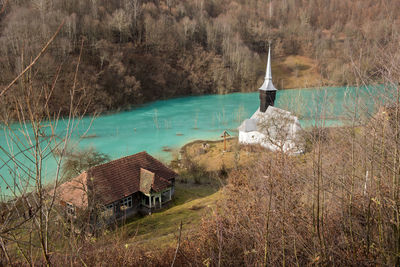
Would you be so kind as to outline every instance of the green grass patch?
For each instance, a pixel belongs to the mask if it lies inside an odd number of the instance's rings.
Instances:
[[[186,184],[182,184],[178,182],[176,185],[176,193],[171,207],[166,209],[134,220],[123,227],[125,234],[129,239],[128,243],[132,243],[147,246],[156,246],[160,247],[174,244],[179,230],[181,220],[183,224],[183,233],[187,233],[196,229],[201,222],[201,218],[206,211],[215,204],[215,202],[222,196],[216,187],[209,184],[198,185],[190,183]]]

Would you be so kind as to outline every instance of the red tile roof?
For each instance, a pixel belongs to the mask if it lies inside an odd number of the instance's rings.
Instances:
[[[171,186],[171,182],[148,170],[141,168],[140,169],[140,191],[148,194],[152,190],[156,192],[159,192]]]
[[[78,176],[70,181],[62,184],[57,188],[57,197],[63,201],[72,204],[77,207],[82,208],[87,207],[88,203],[87,195],[87,172],[83,172]],[[54,191],[49,194],[52,195]]]
[[[100,197],[103,204],[107,205],[141,190],[140,184],[141,168],[144,169],[150,173],[154,173],[152,181],[151,188],[153,191],[158,192],[170,186],[177,175],[177,174],[155,158],[143,151],[139,153],[112,161],[104,164],[93,167],[87,171],[87,185],[89,189],[93,190],[97,198]],[[59,190],[66,192],[68,190],[62,189],[67,184],[62,184]],[[73,179],[74,180],[84,174],[81,175]]]
[[[164,178],[157,175],[155,175],[154,180],[152,186],[152,190],[156,192],[159,192],[171,186],[171,182],[165,179]]]

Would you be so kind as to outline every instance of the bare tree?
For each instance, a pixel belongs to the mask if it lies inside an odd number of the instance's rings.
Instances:
[[[70,111],[67,117],[61,118],[59,113],[51,113],[49,107],[57,82],[61,70],[60,66],[50,88],[34,84],[31,78],[33,74],[32,67],[40,58],[51,44],[62,27],[62,23],[59,28],[35,59],[1,92],[0,97],[4,97],[9,90],[15,89],[17,82],[21,95],[17,98],[13,98],[14,111],[17,121],[8,119],[12,116],[4,116],[3,129],[7,143],[6,147],[1,147],[2,154],[1,161],[0,177],[6,187],[2,194],[9,194],[8,198],[3,200],[2,207],[2,218],[0,230],[0,239],[1,247],[9,264],[13,264],[9,249],[17,249],[29,265],[34,265],[39,252],[43,263],[50,265],[50,257],[55,248],[51,242],[58,237],[54,234],[57,229],[52,228],[51,223],[56,217],[54,207],[56,199],[55,195],[61,176],[61,168],[72,134],[79,123],[78,110],[81,106],[84,94],[78,94],[77,78],[83,45],[82,39],[81,52],[76,65],[75,76],[70,91]],[[54,172],[47,169],[50,163],[54,165]],[[52,186],[48,185],[48,178],[52,180]]]
[[[119,10],[114,11],[110,23],[112,27],[116,29],[119,33],[119,40],[121,43],[124,38],[125,35],[126,37],[129,33],[129,28],[132,22],[131,19],[126,12],[122,9],[117,9]]]

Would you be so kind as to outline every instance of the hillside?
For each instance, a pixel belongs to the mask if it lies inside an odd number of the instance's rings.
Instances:
[[[0,121],[3,141],[0,146],[0,197],[0,266],[338,266],[400,266],[400,0],[21,0],[0,0]],[[226,142],[201,140],[190,142],[174,153],[174,159],[165,165],[143,151],[139,158],[125,157],[106,163],[110,158],[100,150],[77,151],[74,144],[80,137],[87,141],[99,140],[113,150],[135,148],[139,142],[150,152],[152,144],[160,144],[165,152],[172,150],[174,140],[190,140],[192,131],[206,130],[217,138],[221,132],[199,124],[204,121],[219,124],[231,132],[236,126],[227,126],[225,113],[232,115],[234,124],[243,122],[243,108],[234,100],[228,113],[223,101],[212,102],[208,96],[191,98],[183,111],[178,109],[186,98],[179,99],[165,112],[158,107],[165,104],[161,100],[149,109],[140,110],[141,120],[130,120],[140,113],[121,112],[117,118],[109,115],[93,133],[83,129],[92,126],[98,112],[122,110],[149,101],[187,95],[218,94],[256,91],[263,79],[269,43],[273,50],[272,69],[275,86],[280,89],[332,85],[355,85],[351,87],[307,90],[280,91],[280,96],[293,91],[298,97],[288,96],[281,107],[275,102],[275,90],[260,91],[260,119],[247,120],[238,132],[256,143],[250,145],[231,136]],[[307,126],[302,129],[288,111],[297,106],[306,112],[298,116]],[[295,152],[284,149],[287,142],[296,142]],[[55,162],[54,173],[46,166],[47,159]],[[268,149],[262,147],[264,140],[273,143]],[[230,94],[239,98],[255,94]],[[213,107],[221,107],[223,112],[213,112]],[[151,126],[139,136],[142,126]],[[201,108],[198,98],[208,104]],[[60,183],[76,176],[67,184]],[[86,114],[95,114],[80,120]]]
[[[185,95],[218,94],[253,91],[261,84],[266,62],[266,50],[270,41],[273,48],[277,88],[290,88],[328,84],[334,85],[353,84],[357,81],[353,71],[354,55],[362,56],[363,72],[367,73],[376,81],[381,79],[376,70],[376,51],[385,49],[399,28],[399,1],[348,0],[266,1],[255,0],[249,1],[228,0],[196,1],[150,0],[98,1],[58,0],[54,1],[38,0],[2,0],[0,4],[0,89],[10,83],[35,57],[61,24],[61,31],[31,70],[6,95],[0,106],[10,117],[15,117],[13,99],[22,95],[25,88],[36,88],[38,102],[43,102],[47,91],[54,86],[48,106],[51,112],[65,114],[70,110],[69,87],[79,89],[75,99],[80,99],[79,113],[122,109],[148,101]],[[79,62],[79,68],[74,83],[75,71]],[[81,47],[83,55],[79,59]]]

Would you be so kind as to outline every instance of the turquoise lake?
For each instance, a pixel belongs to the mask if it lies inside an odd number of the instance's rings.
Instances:
[[[158,158],[167,161],[172,158],[172,154],[162,150],[176,149],[193,140],[202,139],[214,140],[219,139],[222,132],[226,129],[232,136],[237,135],[236,129],[242,121],[252,115],[259,106],[258,92],[253,93],[236,93],[225,95],[212,95],[185,97],[153,102],[124,112],[104,115],[95,118],[92,124],[89,117],[83,119],[75,131],[70,146],[73,150],[92,147],[98,151],[107,154],[113,159],[136,153],[144,150]],[[315,123],[315,118],[324,113],[326,126],[343,124],[348,110],[354,110],[354,102],[359,106],[365,106],[368,112],[373,112],[374,103],[370,96],[380,89],[370,87],[361,89],[338,87],[323,89],[303,89],[281,90],[277,92],[276,106],[296,113],[299,117],[303,127],[309,127]],[[46,175],[46,181],[51,181],[55,168],[54,159],[49,159],[43,163]],[[11,181],[8,168],[3,166],[0,170],[3,179],[0,183],[1,189],[6,187],[4,180]],[[0,137],[0,145],[7,150],[8,147],[4,132]],[[58,127],[57,132],[61,135],[64,130],[62,120]],[[0,151],[0,156],[3,160],[7,158],[4,153]],[[90,126],[85,138],[81,138],[85,133]],[[13,127],[18,130],[19,125]],[[14,151],[19,149],[13,146]]]

